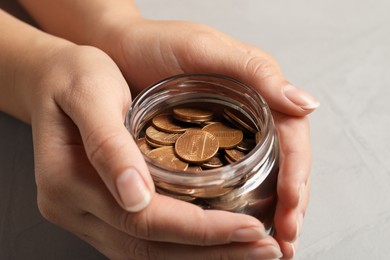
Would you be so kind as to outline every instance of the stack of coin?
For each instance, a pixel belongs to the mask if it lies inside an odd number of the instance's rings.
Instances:
[[[246,118],[235,111],[226,108],[219,114],[213,111],[194,106],[175,107],[168,113],[162,113],[155,116],[147,125],[137,142],[140,150],[162,168],[171,169],[193,173],[198,173],[209,169],[213,169],[237,162],[250,152],[261,139],[260,131]]]

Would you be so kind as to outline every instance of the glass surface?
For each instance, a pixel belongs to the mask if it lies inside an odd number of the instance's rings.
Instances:
[[[186,172],[165,169],[155,164],[145,155],[145,160],[151,173],[159,193],[196,204],[206,209],[218,209],[249,214],[261,220],[269,230],[271,229],[276,201],[276,185],[278,170],[278,142],[272,117],[268,106],[260,95],[249,87],[233,79],[218,75],[202,74],[183,74],[161,81],[142,92],[134,101],[127,115],[126,126],[135,140],[142,136],[145,128],[150,122],[153,117],[178,105],[191,105],[204,107],[214,111],[219,111],[228,108],[245,117],[261,133],[262,137],[254,149],[247,154],[242,160],[216,169],[211,169],[198,174],[190,174]]]

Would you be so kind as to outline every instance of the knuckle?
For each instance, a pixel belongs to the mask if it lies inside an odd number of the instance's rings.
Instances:
[[[91,162],[100,166],[104,168],[104,165],[108,164],[112,158],[115,158],[118,153],[126,144],[121,137],[121,130],[111,126],[102,126],[94,129],[89,133],[85,139],[85,145],[87,148],[87,153],[89,158]]]
[[[144,239],[148,239],[152,238],[153,234],[152,233],[152,228],[150,224],[151,222],[148,217],[148,215],[143,212],[137,213],[132,214],[125,211],[123,211],[122,216],[121,214],[120,221],[121,229],[124,230],[131,235],[135,237]]]
[[[37,206],[38,204],[38,209],[43,218],[44,218],[52,223],[59,225],[61,221],[60,215],[58,214],[57,213],[55,209],[55,204],[52,203],[50,199],[48,199],[48,196],[44,196],[41,194],[40,196],[38,193]]]
[[[210,241],[214,241],[213,234],[214,233],[210,233],[209,230],[208,226],[203,223],[207,223],[206,217],[207,219],[207,217],[203,209],[199,208],[195,208],[194,212],[191,214],[194,218],[195,223],[201,223],[198,225],[193,225],[190,233],[190,237],[193,241],[190,242],[197,244],[201,246],[205,246],[210,245]]]
[[[244,69],[250,73],[252,77],[264,79],[274,76],[277,71],[277,67],[274,61],[269,57],[263,55],[265,54],[255,51],[250,51],[246,56],[244,64]]]
[[[133,238],[130,237],[124,241],[124,250],[126,257],[125,259],[135,259],[139,260],[140,259],[144,260],[159,259],[164,259],[161,254],[158,254],[155,247],[153,246],[153,242],[146,241]]]

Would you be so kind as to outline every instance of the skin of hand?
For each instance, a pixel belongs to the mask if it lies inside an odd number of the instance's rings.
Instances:
[[[165,77],[181,73],[200,72],[216,73],[231,76],[255,88],[266,100],[271,107],[280,139],[280,169],[277,187],[278,191],[278,200],[275,218],[276,239],[280,246],[283,253],[284,259],[291,259],[295,253],[304,215],[309,201],[310,187],[309,175],[311,164],[310,135],[307,115],[319,106],[319,102],[314,98],[300,89],[289,84],[283,76],[277,63],[270,55],[257,48],[235,40],[220,32],[203,25],[179,21],[154,21],[142,19],[128,23],[118,24],[100,35],[105,37],[93,40],[116,61],[135,94],[141,91],[143,87]]]
[[[1,56],[0,89],[4,94],[0,100],[0,109],[32,125],[36,179],[38,195],[38,206],[42,215],[50,221],[72,232],[92,245],[110,259],[269,259],[281,256],[278,243],[271,236],[266,236],[263,225],[255,218],[245,215],[213,210],[203,210],[197,206],[154,193],[153,183],[141,154],[123,124],[124,118],[131,101],[129,88],[118,67],[105,53],[94,47],[76,45],[61,39],[48,35],[13,18],[0,10],[0,21],[5,36],[0,38]]]
[[[185,72],[188,73],[195,72],[223,74],[237,79],[253,87],[264,97],[272,109],[280,140],[280,169],[278,183],[278,202],[275,217],[276,238],[286,259],[292,258],[295,253],[297,242],[310,194],[310,180],[309,176],[311,160],[309,124],[306,116],[319,106],[319,102],[307,93],[292,85],[284,78],[276,61],[267,53],[255,47],[238,41],[220,32],[206,26],[182,21],[154,21],[141,18],[132,1],[116,0],[109,3],[97,0],[75,5],[70,1],[61,1],[61,4],[46,0],[39,8],[29,1],[19,0],[43,28],[49,32],[82,44],[93,45],[103,50],[116,62],[131,88],[134,96],[147,86],[166,77]],[[54,19],[64,12],[75,14],[67,21],[64,14],[61,19]]]

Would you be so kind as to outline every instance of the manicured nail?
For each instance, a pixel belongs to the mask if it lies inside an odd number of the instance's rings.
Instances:
[[[247,257],[247,260],[256,260],[260,259],[265,260],[278,259],[282,257],[283,256],[281,252],[277,247],[273,246],[264,246],[262,247],[258,247],[251,251]]]
[[[232,234],[231,239],[232,242],[251,242],[260,240],[266,237],[267,237],[267,235],[264,229],[256,227],[251,227],[253,228],[246,228],[237,230]]]
[[[302,90],[296,87],[291,85],[286,85],[288,86],[285,86],[283,91],[284,91],[285,96],[292,102],[301,108],[305,110],[312,110],[318,108],[320,104],[320,102],[314,98],[314,97]]]
[[[142,178],[138,172],[134,168],[130,168],[126,170],[117,178],[116,183],[119,194],[123,204],[126,210],[130,212],[137,212],[145,208],[149,203],[151,199],[151,193],[147,188]]]

